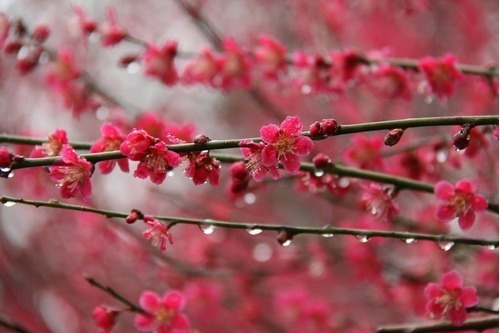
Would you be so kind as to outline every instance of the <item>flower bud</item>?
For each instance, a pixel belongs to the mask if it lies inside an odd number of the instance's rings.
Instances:
[[[33,33],[33,39],[38,42],[42,43],[43,42],[49,37],[51,32],[49,26],[45,24],[39,24],[35,29]]]
[[[337,123],[335,119],[323,119],[321,122],[321,129],[324,134],[330,136],[336,134],[340,127],[338,123]]]
[[[129,216],[126,217],[125,222],[129,224],[135,223],[138,219],[144,219],[144,215],[139,210],[133,209],[132,210]]]
[[[197,144],[202,145],[207,143],[212,140],[207,136],[202,134],[198,135],[194,138],[194,143]]]
[[[470,131],[472,127],[470,124],[467,124],[462,127],[460,131],[456,133],[453,137],[453,143],[457,150],[462,150],[468,147],[470,138]]]
[[[125,68],[131,64],[132,63],[138,61],[138,56],[136,55],[125,55],[120,58],[119,61],[118,65],[123,68]]]
[[[14,40],[5,44],[4,48],[4,52],[7,54],[17,54],[20,49],[21,49],[23,45],[20,41],[16,40]]]
[[[326,154],[320,153],[313,158],[313,161],[315,168],[320,169],[324,169],[333,164],[331,160]]]
[[[14,154],[4,147],[0,147],[0,168],[8,168],[10,167],[12,163],[14,158]]]
[[[388,132],[384,138],[384,144],[387,146],[393,146],[395,145],[399,142],[403,135],[405,130],[400,128],[396,129],[393,129]]]
[[[92,316],[96,325],[100,330],[102,332],[110,332],[116,322],[116,318],[119,313],[118,311],[110,309],[106,307],[101,305],[101,306],[96,307],[92,313]]]
[[[282,228],[278,233],[277,240],[279,244],[283,246],[287,246],[291,244],[291,241],[294,235],[292,231],[290,229],[286,228]]]
[[[319,121],[316,121],[316,122],[310,125],[309,129],[310,133],[310,137],[314,139],[317,138],[323,138],[324,136],[324,134],[321,128],[321,125]]]

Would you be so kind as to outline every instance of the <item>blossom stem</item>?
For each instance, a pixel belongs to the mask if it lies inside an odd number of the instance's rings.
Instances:
[[[395,325],[379,327],[376,332],[379,333],[406,333],[429,332],[448,332],[467,331],[471,330],[480,331],[491,328],[497,328],[499,324],[499,316],[488,316],[490,317],[477,318],[466,320],[462,326],[454,326],[453,324],[445,322],[432,323],[413,325]]]
[[[232,222],[216,220],[206,220],[165,216],[153,216],[154,218],[168,223],[187,224],[201,226],[207,225],[229,229],[242,229],[247,230],[256,228],[267,231],[280,231],[284,229],[288,230],[293,236],[301,234],[311,234],[318,235],[327,234],[361,236],[370,238],[374,237],[391,238],[405,240],[409,239],[430,241],[437,242],[450,242],[457,244],[488,246],[498,247],[499,241],[493,240],[470,238],[442,235],[438,235],[418,233],[372,230],[331,227],[326,228],[292,226],[271,224],[260,224],[244,222]],[[54,200],[46,201],[27,200],[20,198],[14,198],[3,195],[0,199],[0,203],[4,204],[8,202],[11,202],[38,207],[47,207],[70,210],[87,212],[102,215],[108,218],[125,218],[130,214],[113,211],[105,210],[82,206],[62,203]]]
[[[91,285],[100,289],[129,307],[129,311],[146,314],[146,311],[144,310],[139,306],[130,301],[111,287],[104,285],[92,277],[84,276],[84,277],[90,285]]]

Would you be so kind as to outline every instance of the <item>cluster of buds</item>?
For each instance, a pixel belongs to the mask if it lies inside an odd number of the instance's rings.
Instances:
[[[339,131],[340,127],[340,126],[335,119],[323,119],[321,122],[317,121],[312,124],[309,129],[310,131],[310,137],[314,139],[319,139],[334,135]]]

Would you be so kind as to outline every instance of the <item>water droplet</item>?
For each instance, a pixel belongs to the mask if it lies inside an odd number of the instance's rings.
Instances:
[[[334,233],[332,232],[330,232],[331,227],[328,225],[323,228],[323,229],[329,232],[322,233],[321,236],[325,238],[330,238],[334,236]]]
[[[15,205],[17,203],[12,201],[11,201],[7,201],[2,204],[6,207],[11,207]]]
[[[129,74],[134,74],[138,72],[140,68],[140,66],[138,62],[134,61],[127,65],[126,69]]]
[[[293,240],[290,239],[286,240],[284,242],[280,243],[283,247],[287,247],[287,246],[291,245],[292,241]]]
[[[168,177],[173,177],[174,176],[174,172],[172,171],[168,171],[167,174]]]
[[[263,229],[256,227],[251,227],[251,228],[247,230],[248,234],[253,235],[257,235],[263,232]]]
[[[314,172],[314,176],[319,177],[323,176],[325,174],[324,170],[319,169],[315,169]]]
[[[486,246],[487,248],[487,249],[491,250],[495,250],[499,247],[496,245],[490,245]]]
[[[454,242],[444,241],[443,242],[439,242],[437,243],[440,248],[445,251],[449,251],[454,245]]]
[[[294,235],[290,229],[289,229],[284,228],[280,230],[277,237],[277,240],[280,245],[284,247],[291,245],[292,241],[292,239]]]
[[[311,86],[307,85],[303,85],[301,88],[301,92],[304,94],[306,94],[306,95],[311,93],[312,91],[312,90]]]
[[[347,188],[350,184],[350,183],[349,179],[345,178],[340,178],[339,182],[338,182],[340,186],[340,187],[345,188]]]
[[[254,248],[252,252],[253,257],[256,261],[260,262],[264,262],[269,260],[272,256],[272,254],[273,250],[272,250],[271,246],[265,243],[258,243]]]
[[[403,240],[406,244],[412,244],[416,242],[417,240],[414,238],[407,238]]]
[[[374,216],[377,215],[378,211],[377,207],[373,205],[370,210],[370,214]]]
[[[4,173],[8,173],[11,172],[11,168],[9,167],[2,167],[1,169],[0,167],[0,171]]]
[[[9,174],[8,172],[7,178],[9,178],[9,179],[14,177],[14,173],[12,170]]]
[[[446,149],[440,149],[436,154],[436,158],[437,162],[442,163],[446,162],[446,161],[448,157],[448,150]]]
[[[357,235],[356,238],[362,243],[367,243],[370,239],[370,237],[366,235]]]
[[[30,50],[29,46],[24,46],[20,48],[17,54],[17,59],[20,60],[26,58],[28,55]]]
[[[254,204],[256,202],[256,198],[255,194],[251,193],[248,193],[244,195],[244,202],[249,205]]]
[[[214,221],[210,219],[206,219],[203,221],[207,224],[203,224],[199,225],[199,226],[201,230],[205,235],[209,235],[213,233],[215,230],[216,228],[217,227],[209,223]]]
[[[426,96],[425,99],[425,103],[427,104],[431,104],[433,102],[434,98],[434,96],[430,95],[428,96]]]

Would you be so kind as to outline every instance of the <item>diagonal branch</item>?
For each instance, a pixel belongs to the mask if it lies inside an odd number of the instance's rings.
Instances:
[[[486,329],[494,328],[498,328],[499,322],[499,316],[491,316],[487,317],[467,320],[462,326],[455,326],[447,322],[405,325],[398,325],[382,326],[377,329],[376,333],[408,333],[441,332],[453,332],[474,330],[480,332]]]

